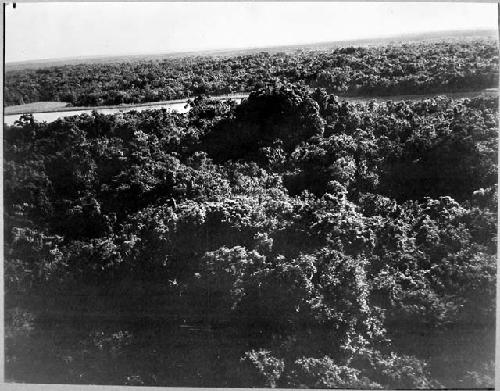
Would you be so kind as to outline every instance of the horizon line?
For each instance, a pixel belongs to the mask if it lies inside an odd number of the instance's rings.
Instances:
[[[349,43],[355,44],[369,41],[399,39],[407,39],[414,37],[429,35],[469,33],[489,33],[494,35],[498,38],[499,30],[490,28],[478,28],[474,29],[429,30],[398,34],[381,35],[374,37],[321,41],[275,44],[267,46],[225,47],[221,47],[178,50],[162,52],[138,52],[134,53],[130,52],[124,53],[101,54],[61,57],[41,58],[17,61],[4,61],[6,66],[24,65],[51,62],[58,62],[82,60],[96,60],[110,58],[108,59],[123,57],[173,56],[192,55],[198,53],[210,53],[252,50],[284,48],[298,46],[313,46],[330,44]]]

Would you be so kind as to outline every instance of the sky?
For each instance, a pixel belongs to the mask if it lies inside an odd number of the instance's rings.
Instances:
[[[394,36],[409,33],[483,28],[496,29],[498,25],[497,5],[493,3],[392,3],[272,2],[213,2],[195,3],[181,2],[159,3],[110,2],[106,3],[17,3],[16,9],[7,4],[5,36],[6,62],[89,56],[136,54],[156,54],[172,52],[214,49],[245,48]]]

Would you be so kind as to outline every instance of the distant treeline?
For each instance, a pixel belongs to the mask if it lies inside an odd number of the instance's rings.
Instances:
[[[80,106],[94,106],[106,104],[141,103],[190,97],[202,94],[222,94],[250,91],[277,80],[294,83],[301,82],[311,87],[321,87],[332,93],[357,96],[378,96],[476,90],[498,86],[498,49],[496,41],[487,38],[462,41],[425,42],[382,47],[349,47],[326,51],[298,51],[292,54],[280,53],[275,54],[261,53],[230,57],[194,57],[130,63],[96,64],[86,64],[54,67],[36,70],[10,71],[6,73],[4,105],[24,104],[39,101],[61,101]]]

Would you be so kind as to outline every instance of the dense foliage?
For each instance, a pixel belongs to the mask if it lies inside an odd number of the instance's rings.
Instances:
[[[313,88],[320,87],[337,94],[364,96],[382,96],[406,94],[425,94],[438,92],[479,90],[498,86],[498,53],[496,40],[484,38],[465,41],[424,42],[378,47],[351,47],[332,50],[269,54],[265,52],[240,56],[196,57],[124,63],[71,65],[31,70],[7,71],[5,81],[4,104],[11,105],[42,101],[61,101],[80,106],[149,102],[189,97],[207,93],[211,95],[250,91],[256,88],[260,88],[277,79],[283,82],[304,82]]]
[[[69,382],[142,385],[399,388],[492,386],[496,263],[498,99],[481,97],[457,100],[441,97],[416,102],[349,104],[319,88],[311,95],[305,87],[286,84],[256,90],[240,105],[200,97],[193,101],[191,111],[184,115],[158,110],[111,115],[91,114],[38,124],[29,114],[4,131],[5,263],[7,321],[7,374],[11,379],[40,382]],[[360,51],[372,57],[376,50]],[[444,50],[439,44],[428,50]]]

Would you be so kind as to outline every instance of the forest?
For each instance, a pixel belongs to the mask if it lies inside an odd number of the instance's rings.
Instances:
[[[457,99],[441,96],[422,100],[349,103],[338,97],[339,90],[354,94],[390,93],[490,87],[498,80],[498,51],[495,43],[468,42],[461,44],[439,43],[286,55],[259,55],[226,59],[194,58],[162,63],[76,66],[7,74],[5,96],[12,102],[66,98],[64,90],[71,90],[73,104],[101,104],[124,90],[129,99],[146,99],[144,91],[158,92],[158,98],[194,94],[188,114],[159,110],[66,117],[47,124],[25,114],[12,126],[4,126],[5,345],[7,382],[209,387],[378,388],[455,388],[494,387],[497,220],[498,98],[485,96]],[[252,91],[241,103],[217,100],[207,95],[226,88]]]
[[[304,82],[312,88],[325,88],[327,92],[351,96],[380,96],[436,93],[478,90],[498,86],[498,53],[496,40],[475,38],[464,40],[447,40],[440,42],[419,42],[385,46],[351,47],[338,48],[334,50],[312,51],[304,50],[288,53],[263,53],[235,56],[205,57],[201,56],[126,63],[68,65],[34,70],[6,71],[4,94],[4,105],[14,105],[42,101],[61,101],[73,106],[90,106],[143,103],[194,97],[200,94],[221,95],[231,93],[246,92],[272,84],[275,79],[291,83]]]

